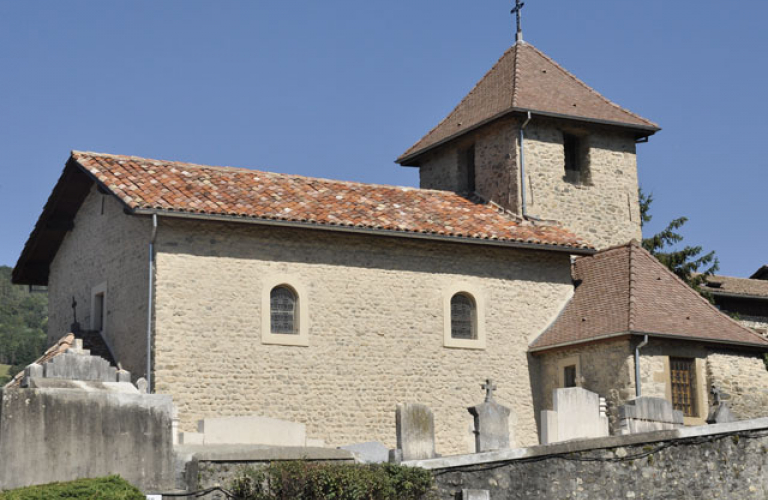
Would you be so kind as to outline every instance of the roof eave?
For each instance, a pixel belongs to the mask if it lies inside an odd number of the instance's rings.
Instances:
[[[628,335],[639,336],[643,336],[647,335],[648,337],[669,340],[676,340],[700,342],[710,344],[723,345],[746,348],[763,350],[768,352],[768,343],[764,344],[746,342],[721,339],[715,339],[663,333],[632,330],[587,338],[540,347],[529,347],[529,352],[533,354],[591,343],[622,337]]]
[[[550,244],[521,242],[453,236],[414,232],[378,229],[350,226],[325,225],[307,222],[280,220],[234,215],[227,215],[177,211],[163,209],[140,208],[129,210],[132,215],[156,215],[164,217],[224,222],[246,223],[250,224],[351,233],[390,237],[399,237],[443,242],[481,245],[532,250],[554,251],[574,255],[593,255],[597,250],[590,248]]]
[[[644,125],[596,119],[574,115],[568,115],[532,109],[518,107],[514,107],[458,132],[438,142],[409,154],[404,154],[394,161],[404,167],[408,167],[419,166],[416,160],[423,155],[476,129],[509,115],[519,113],[531,113],[531,114],[545,117],[563,119],[587,123],[612,126],[616,126],[637,131],[637,137],[640,138],[650,137],[662,129],[656,125]]]
[[[714,296],[721,297],[740,298],[754,300],[759,300],[768,301],[768,296],[755,295],[744,293],[731,292],[727,292],[719,291],[708,288],[703,288],[704,291]]]

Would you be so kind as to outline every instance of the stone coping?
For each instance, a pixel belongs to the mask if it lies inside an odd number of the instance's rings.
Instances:
[[[273,447],[258,445],[178,445],[174,450],[178,456],[193,458],[198,461],[207,462],[263,462],[296,460],[333,461],[337,460],[354,461],[354,454],[350,451],[331,448],[309,447]]]
[[[525,448],[503,450],[491,452],[443,457],[434,459],[403,462],[403,466],[418,467],[430,470],[447,469],[459,467],[543,457],[568,453],[636,445],[666,441],[747,431],[754,431],[768,429],[768,418],[765,417],[731,423],[679,428],[677,429],[608,437],[576,440]]]

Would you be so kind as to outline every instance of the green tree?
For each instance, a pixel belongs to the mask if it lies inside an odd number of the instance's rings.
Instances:
[[[719,270],[719,261],[713,250],[704,254],[701,246],[688,246],[678,247],[684,238],[678,231],[688,221],[687,217],[680,217],[671,221],[663,231],[642,240],[642,246],[679,277],[710,300],[706,293],[702,291],[701,286],[708,275],[712,275]],[[650,207],[653,201],[653,195],[644,193],[641,188],[639,194],[641,217],[641,227],[651,221]]]
[[[41,355],[46,347],[47,337],[48,304],[47,293],[31,293],[26,286],[15,285],[11,284],[11,268],[6,266],[0,266],[0,364],[11,365],[10,374],[12,376]],[[7,377],[0,376],[0,384],[6,383]]]

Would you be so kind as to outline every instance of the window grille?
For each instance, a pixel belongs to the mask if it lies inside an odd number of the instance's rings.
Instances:
[[[688,358],[670,358],[670,370],[672,394],[672,401],[674,409],[682,411],[685,416],[690,417],[696,416],[695,385],[695,360]]]
[[[297,334],[297,328],[296,313],[297,307],[297,298],[295,292],[290,288],[286,286],[278,286],[272,289],[270,296],[271,333],[276,334]]]
[[[471,340],[476,338],[476,309],[474,301],[471,297],[462,293],[454,295],[451,299],[451,337],[457,339]]]

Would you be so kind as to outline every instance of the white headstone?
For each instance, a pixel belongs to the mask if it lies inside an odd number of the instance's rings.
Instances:
[[[436,457],[435,448],[434,417],[432,412],[426,405],[411,403],[397,405],[396,416],[397,447],[402,452],[402,461],[430,459]]]

